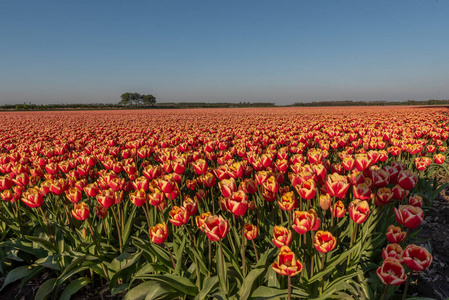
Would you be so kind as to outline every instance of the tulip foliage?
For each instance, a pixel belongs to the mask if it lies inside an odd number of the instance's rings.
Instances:
[[[320,299],[371,299],[392,297],[402,283],[406,294],[412,275],[430,268],[433,259],[429,250],[421,247],[416,237],[427,209],[444,186],[438,180],[448,169],[446,162],[449,116],[442,108],[367,108],[211,110],[179,110],[3,113],[0,118],[4,126],[0,131],[0,270],[6,277],[2,289],[15,280],[21,280],[20,287],[47,272],[46,280],[37,291],[36,299],[68,299],[81,289],[107,284],[111,295],[121,295],[126,299],[270,299],[289,298]]]

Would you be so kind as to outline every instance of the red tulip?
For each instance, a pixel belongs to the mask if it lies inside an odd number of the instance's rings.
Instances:
[[[406,236],[406,232],[401,230],[402,229],[391,224],[387,230],[386,236],[389,243],[399,243],[403,241]]]
[[[369,205],[367,201],[356,199],[350,203],[349,210],[349,215],[350,217],[355,223],[360,224],[364,222],[365,222],[369,215],[370,210],[369,209]]]
[[[413,229],[419,226],[422,222],[424,213],[422,209],[418,207],[416,207],[409,205],[400,205],[399,208],[394,208],[394,210],[397,222],[402,225],[408,228]]]
[[[318,230],[315,234],[314,239],[314,245],[317,250],[321,253],[326,253],[333,250],[335,248],[336,244],[336,238],[330,233],[331,232]]]
[[[189,218],[189,214],[187,210],[183,207],[174,206],[170,212],[169,213],[170,218],[169,220],[172,224],[176,226],[180,226],[188,222]]]
[[[73,217],[77,219],[78,220],[82,221],[88,218],[90,214],[90,211],[87,205],[83,202],[78,202],[80,203],[75,203],[74,208],[71,212]]]
[[[382,252],[382,256],[384,260],[388,257],[391,257],[396,259],[401,263],[403,263],[403,252],[402,248],[399,244],[395,243],[391,244],[389,244],[384,248]]]
[[[210,216],[204,220],[203,225],[202,227],[207,236],[212,242],[214,241],[218,241],[222,239],[226,236],[229,231],[229,225],[228,221],[221,216],[213,215],[215,216]]]
[[[387,285],[399,285],[405,282],[406,278],[405,271],[399,260],[391,257],[387,257],[384,261],[381,267],[378,268],[376,273],[382,282]]]
[[[406,247],[403,252],[403,261],[411,270],[416,271],[422,271],[428,268],[433,260],[433,256],[425,248],[411,244]]]
[[[33,188],[29,188],[27,191],[22,194],[22,201],[28,206],[32,208],[40,207],[43,204],[44,200],[43,195],[38,188],[34,187]]]
[[[273,270],[277,273],[281,275],[288,276],[294,276],[300,273],[302,269],[302,265],[299,260],[296,259],[296,255],[292,252],[288,246],[283,246],[280,250],[277,260],[271,266]]]
[[[164,243],[168,236],[168,228],[165,222],[164,223],[160,223],[152,227],[150,227],[149,231],[150,237],[153,242],[157,244],[161,244]]]
[[[346,195],[347,190],[348,190],[350,185],[349,184],[347,178],[336,173],[334,173],[327,176],[326,185],[326,189],[330,196],[334,196],[338,198],[344,198]]]
[[[283,246],[289,246],[292,241],[292,234],[291,230],[287,230],[285,227],[279,226],[274,226],[273,231],[273,238],[272,240],[276,247],[280,248]]]
[[[250,224],[245,224],[244,231],[244,235],[247,240],[252,240],[258,237],[259,233],[259,230],[257,226]]]

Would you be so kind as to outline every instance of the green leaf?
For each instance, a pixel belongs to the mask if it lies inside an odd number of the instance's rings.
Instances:
[[[77,292],[83,287],[92,281],[90,280],[92,279],[85,277],[81,277],[76,279],[72,282],[66,287],[65,287],[63,292],[60,298],[60,300],[70,300],[71,296]]]
[[[148,263],[142,267],[135,273],[133,277],[135,278],[147,275],[152,275],[152,273],[157,272],[167,272],[167,268],[165,268],[165,267],[155,263]]]
[[[259,300],[278,299],[282,297],[286,297],[288,294],[288,290],[286,289],[279,289],[270,287],[260,286],[252,293],[252,294],[250,299]],[[292,288],[291,296],[298,297],[309,299],[313,299],[318,297],[309,294],[304,291],[304,290],[293,287]]]
[[[60,267],[58,261],[58,259],[62,256],[59,254],[55,255],[51,255],[44,258],[37,259],[35,262],[37,264],[44,267],[55,270],[60,271]]]
[[[219,281],[221,288],[221,290],[227,293],[227,285],[226,281],[227,277],[227,269],[222,249],[223,249],[221,244],[217,243],[217,253],[216,257],[217,263],[217,270]]]
[[[1,286],[0,291],[4,289],[7,285],[15,281],[25,277],[31,273],[33,271],[27,266],[22,266],[14,269],[9,272],[8,273],[6,277],[2,287]]]
[[[267,283],[269,287],[280,288],[280,284],[278,278],[277,279],[277,274],[271,267],[269,267],[266,275],[267,279]]]
[[[156,280],[164,283],[167,284],[176,290],[179,291],[184,294],[188,295],[195,296],[198,294],[198,290],[194,283],[193,283],[187,278],[176,275],[169,274],[166,274],[162,275],[149,275],[148,278]]]
[[[150,291],[157,286],[161,284],[160,283],[152,281],[146,281],[148,282],[144,282],[133,288],[124,296],[123,300],[143,300]]]
[[[308,280],[309,284],[314,282],[325,276],[330,273],[334,272],[337,265],[343,262],[350,255],[354,252],[358,250],[361,244],[360,242],[359,242],[350,249],[336,256],[329,261],[325,266],[325,270],[322,271],[316,274],[311,278]]]
[[[275,256],[279,249],[276,247],[274,247],[264,252],[260,258],[256,266],[256,268],[259,267],[264,267],[271,263],[272,258]]]
[[[128,217],[127,221],[125,225],[124,232],[123,230],[122,237],[123,245],[126,245],[130,235],[132,227],[132,225],[137,206],[133,205],[134,206],[131,213]]]
[[[245,278],[244,277],[243,283],[238,293],[240,297],[239,300],[244,300],[248,299],[251,293],[253,287],[254,281],[266,270],[261,268],[256,268],[258,269],[253,269],[250,273],[249,272]]]
[[[176,267],[174,273],[174,274],[179,275],[180,275],[181,268],[183,265],[182,255],[184,251],[186,243],[186,237],[185,235],[181,243],[181,244],[175,254],[176,263]]]
[[[52,243],[45,239],[37,237],[31,236],[25,236],[26,238],[27,239],[36,243],[42,247],[43,248],[52,253],[54,253],[58,252],[54,245]]]
[[[54,289],[57,279],[55,278],[51,278],[43,283],[38,290],[35,297],[35,300],[44,300]]]
[[[214,276],[206,279],[203,284],[203,287],[199,294],[196,296],[194,300],[201,300],[206,299],[207,296],[210,295],[211,292],[218,287],[218,283],[219,281],[218,276]]]

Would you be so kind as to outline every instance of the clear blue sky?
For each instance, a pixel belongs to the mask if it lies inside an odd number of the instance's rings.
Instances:
[[[252,101],[275,102],[279,104],[323,100],[406,100],[449,99],[449,1],[414,0],[400,1],[311,1],[287,1],[211,0],[197,1],[183,0],[133,1],[5,0],[0,3],[0,103],[86,103],[93,102],[116,103],[123,92],[136,92],[155,95],[158,102],[202,101],[207,102],[229,102]]]

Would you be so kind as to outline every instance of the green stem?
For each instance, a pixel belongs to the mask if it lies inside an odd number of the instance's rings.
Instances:
[[[123,252],[123,248],[121,236],[121,232],[119,224],[116,213],[115,213],[114,209],[111,209],[113,216],[114,219],[116,224],[118,235],[120,249],[120,253],[122,253]]]
[[[256,258],[256,262],[257,264],[259,260],[258,257],[258,253],[253,239],[252,241],[251,239],[253,246]]]
[[[388,289],[388,285],[385,285],[385,287],[383,293],[382,300],[386,300],[387,291]]]
[[[89,228],[94,241],[97,255],[100,256],[99,248],[98,245],[95,233],[92,228],[90,223],[88,219],[86,219],[86,222]],[[101,264],[104,272],[105,276],[109,282],[110,279],[107,272],[104,264],[103,263]]]
[[[246,275],[246,269],[245,252],[245,245],[244,228],[245,227],[244,224],[245,224],[243,216],[242,217],[241,219],[242,223],[242,229],[241,233],[242,237],[241,242],[241,249],[242,263],[242,267],[243,277],[247,276]]]
[[[176,265],[171,251],[169,247],[168,246],[167,242],[164,242],[165,245],[170,255],[171,260],[173,265],[173,268],[176,269]]]
[[[410,271],[407,277],[406,285],[404,291],[403,295],[402,300],[405,300],[407,295],[408,288],[411,280],[412,275],[412,271]]]
[[[288,300],[291,300],[291,275],[288,275]]]
[[[226,282],[225,283],[225,290],[224,292],[226,296],[228,292],[227,289],[227,277],[226,267],[224,259],[223,249],[222,248],[222,243],[220,239],[219,244],[221,261],[223,266],[223,278],[224,278]]]

